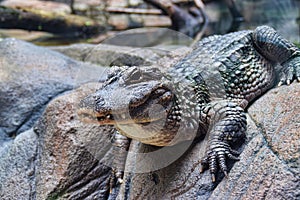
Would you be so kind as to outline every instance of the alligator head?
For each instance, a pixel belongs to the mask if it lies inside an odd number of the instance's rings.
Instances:
[[[182,83],[184,78],[172,78],[172,74],[163,72],[156,68],[150,67],[113,67],[110,72],[107,79],[101,88],[94,93],[84,98],[79,104],[78,114],[82,121],[90,123],[96,123],[102,125],[115,125],[121,134],[146,144],[150,144],[158,146],[164,146],[176,143],[174,139],[180,127],[184,127],[181,132],[182,137],[176,142],[191,139],[195,135],[189,133],[197,129],[198,125],[199,113],[196,108],[195,103],[191,101],[194,92],[193,87],[189,87]]]
[[[105,124],[145,124],[162,119],[165,119],[169,112],[172,106],[174,96],[163,80],[164,78],[163,74],[159,69],[151,67],[145,67],[141,68],[135,67],[112,67],[107,79],[104,84],[99,90],[83,99],[80,103],[78,111],[78,114],[83,121],[97,123],[102,125]]]

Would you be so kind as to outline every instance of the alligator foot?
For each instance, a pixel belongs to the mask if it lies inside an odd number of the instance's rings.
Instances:
[[[291,82],[295,79],[297,79],[298,82],[300,82],[300,57],[295,57],[291,59],[282,64],[283,66],[283,68],[280,74],[280,80],[278,86],[285,84],[290,85]],[[300,56],[300,51],[299,54]]]
[[[205,157],[201,161],[201,172],[208,168],[209,168],[212,177],[212,181],[215,182],[216,180],[216,174],[219,168],[227,177],[228,170],[226,162],[227,158],[234,160],[239,160],[237,156],[239,152],[231,148],[231,144],[245,137],[246,125],[246,117],[243,109],[238,104],[231,102],[226,101],[215,103],[210,110],[211,114],[209,112],[210,120],[210,125],[211,127],[208,133],[208,144]]]

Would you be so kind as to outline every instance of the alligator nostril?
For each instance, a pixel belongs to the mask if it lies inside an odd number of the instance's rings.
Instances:
[[[97,120],[100,121],[109,120],[113,120],[113,115],[109,114],[107,114],[107,115],[99,117],[97,117]]]
[[[105,103],[104,98],[98,96],[97,98],[97,96],[93,96],[95,103],[96,104],[99,106],[103,106]]]

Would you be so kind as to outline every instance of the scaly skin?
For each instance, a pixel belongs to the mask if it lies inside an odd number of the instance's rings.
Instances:
[[[199,42],[195,47],[193,51],[173,67],[164,72],[154,67],[113,67],[103,87],[93,94],[82,100],[78,112],[83,121],[94,122],[100,124],[114,124],[119,133],[123,135],[120,140],[116,140],[117,146],[122,146],[123,153],[118,155],[125,155],[128,142],[125,138],[131,138],[146,144],[161,146],[170,146],[185,140],[192,140],[199,135],[208,134],[208,143],[206,155],[201,162],[204,170],[207,166],[212,174],[212,180],[215,181],[215,176],[219,168],[227,175],[226,158],[237,160],[238,152],[231,148],[232,144],[239,141],[245,137],[246,127],[246,119],[244,110],[250,103],[276,84],[289,84],[295,79],[300,80],[300,51],[296,46],[279,36],[271,27],[262,26],[253,31],[241,31],[219,36],[211,36]],[[115,167],[118,169],[115,175],[121,182],[122,174],[122,168]]]

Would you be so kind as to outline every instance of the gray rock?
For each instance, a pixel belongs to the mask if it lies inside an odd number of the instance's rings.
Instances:
[[[0,199],[7,200],[34,199],[35,195],[35,177],[37,150],[37,136],[32,129],[27,131],[20,134],[12,141],[4,143],[0,151]]]
[[[68,46],[52,47],[51,49],[57,51],[77,60],[97,64],[103,66],[114,66],[112,65],[123,66],[125,65],[130,66],[135,66],[152,65],[156,63],[161,57],[166,55],[169,51],[165,49],[161,48],[162,49],[156,48],[138,48],[123,46],[118,46],[106,44],[100,44],[96,45],[88,44],[75,44]]]
[[[69,58],[57,52],[49,50],[46,48],[35,46],[29,43],[13,39],[6,39],[0,42],[0,118],[0,133],[2,138],[4,134],[9,136],[13,136],[31,128],[33,124],[38,118],[48,102],[53,98],[66,91],[71,90],[83,83],[91,81],[97,81],[105,71],[104,68],[79,62]]]
[[[50,1],[46,2],[44,2],[37,0],[29,0],[25,1],[19,0],[5,0],[1,2],[1,5],[12,8],[23,8],[39,10],[53,11],[57,13],[63,13],[70,14],[71,12],[71,11],[70,7],[62,3],[58,3]]]
[[[71,93],[58,97],[50,103],[35,128],[38,135],[39,144],[38,148],[39,150],[36,169],[36,199],[73,199],[104,199],[108,194],[108,178],[110,174],[111,159],[112,155],[110,138],[113,129],[109,126],[101,127],[94,125],[84,124],[78,120],[76,112],[76,106],[79,100],[99,87],[99,84],[89,84],[78,89]]]

